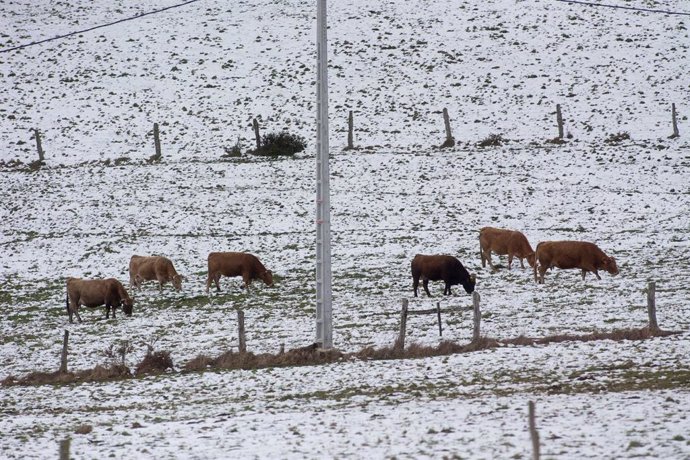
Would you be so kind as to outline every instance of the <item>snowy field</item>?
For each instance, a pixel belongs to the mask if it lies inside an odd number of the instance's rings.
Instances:
[[[535,400],[544,458],[690,458],[690,286],[690,186],[688,17],[532,1],[442,2],[346,1],[329,4],[334,343],[346,353],[394,343],[402,298],[410,299],[411,308],[471,306],[471,298],[458,286],[444,299],[441,283],[431,283],[432,298],[412,298],[410,261],[416,253],[453,253],[477,277],[483,313],[482,334],[496,338],[591,333],[646,325],[646,283],[656,280],[659,325],[682,334],[638,342],[561,343],[538,347],[507,347],[461,355],[404,361],[342,362],[327,366],[184,374],[178,371],[197,354],[215,355],[237,346],[237,308],[244,309],[249,350],[270,353],[314,342],[315,6],[310,2],[200,2],[78,36],[0,54],[0,229],[0,379],[58,368],[63,330],[70,329],[70,369],[85,369],[108,361],[102,350],[127,340],[136,346],[126,363],[135,366],[155,338],[157,349],[170,351],[177,369],[167,375],[114,383],[32,387],[0,387],[0,459],[57,457],[59,441],[71,437],[73,458],[389,458],[531,458],[526,402]],[[479,260],[478,229],[486,225],[523,230],[533,246],[546,239],[591,240],[617,259],[621,275],[582,279],[577,271],[550,271],[544,285],[535,285],[531,269],[485,270]],[[148,285],[135,295],[134,316],[105,320],[101,309],[84,311],[82,324],[69,325],[64,307],[66,277],[115,277],[126,283],[128,260],[134,254],[166,254],[186,278],[181,293]],[[167,0],[150,7],[133,1],[48,3],[0,0],[0,50],[175,4]],[[237,279],[221,279],[222,293],[205,295],[206,257],[210,251],[250,251],[276,275],[272,289],[257,282],[248,296]],[[308,139],[308,149],[292,158],[221,157],[239,139],[244,151],[252,145],[251,119],[258,116],[264,133],[286,129]],[[470,312],[443,315],[443,338],[466,344],[473,334]],[[431,316],[408,319],[408,340],[430,345],[439,343],[438,328]],[[9,162],[36,160],[32,128],[41,130],[47,165],[34,172]],[[612,1],[628,6],[687,11],[686,1]],[[444,106],[449,110],[457,147],[441,151]],[[555,103],[563,106],[568,140],[555,146]],[[151,165],[153,122],[160,122],[164,160]],[[347,110],[355,112],[355,150],[345,151]],[[671,139],[670,102],[678,106],[681,138]],[[493,133],[510,141],[501,147],[481,148],[474,145]],[[605,139],[623,131],[632,138],[616,144]],[[79,425],[92,425],[90,434],[74,434]]]

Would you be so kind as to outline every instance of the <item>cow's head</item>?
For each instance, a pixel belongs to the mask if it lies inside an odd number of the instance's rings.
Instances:
[[[527,260],[530,267],[534,267],[535,263],[535,253],[533,252],[527,255]]]
[[[177,274],[172,277],[172,283],[174,288],[178,291],[180,291],[182,287],[182,283],[183,277]]]
[[[267,270],[262,273],[258,276],[262,279],[266,285],[271,286],[273,285],[273,278],[271,270]]]
[[[462,282],[462,284],[467,293],[470,294],[475,291],[474,290],[476,285],[476,276],[473,274],[471,274],[468,279]]]
[[[612,275],[617,275],[619,272],[615,259],[615,258],[606,256],[608,257],[604,257],[603,262],[603,267],[606,271]]]
[[[134,303],[133,299],[129,297],[126,297],[122,299],[122,307],[123,311],[127,316],[131,316],[132,315],[133,307],[133,303]]]

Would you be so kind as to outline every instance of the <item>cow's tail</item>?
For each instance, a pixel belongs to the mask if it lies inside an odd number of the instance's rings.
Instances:
[[[538,276],[537,272],[538,264],[539,260],[538,253],[541,243],[541,242],[537,244],[537,245],[534,252],[534,262],[533,269],[535,282],[538,283]]]
[[[69,311],[70,313],[69,306],[69,294],[70,293],[66,292],[66,308],[68,316],[69,316]]]

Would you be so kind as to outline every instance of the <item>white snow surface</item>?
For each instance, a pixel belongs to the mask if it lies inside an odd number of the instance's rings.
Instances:
[[[321,366],[184,374],[179,369],[199,354],[214,356],[237,346],[237,308],[244,309],[249,350],[260,353],[305,346],[315,339],[315,1],[200,1],[176,9],[0,55],[0,314],[0,378],[57,369],[64,328],[71,330],[69,368],[82,370],[108,361],[102,350],[128,339],[135,347],[126,364],[138,363],[155,337],[157,350],[170,350],[176,369],[165,375],[112,383],[0,388],[0,459],[57,457],[59,441],[71,438],[71,458],[530,458],[532,449],[527,426],[527,401],[536,401],[542,458],[690,458],[690,366],[688,261],[690,257],[690,151],[687,116],[690,106],[688,16],[649,13],[534,0],[329,2],[329,65],[334,343],[343,352],[391,345],[397,336],[401,298],[409,298],[411,309],[469,307],[472,301],[458,285],[450,298],[441,296],[442,283],[431,283],[432,298],[412,296],[409,262],[416,253],[454,254],[477,277],[482,309],[482,334],[493,338],[536,337],[642,327],[647,321],[645,287],[655,280],[660,327],[681,334],[642,341],[567,342],[535,347],[514,346],[435,358],[381,361],[346,361]],[[593,241],[618,261],[620,275],[582,278],[576,270],[551,270],[542,286],[517,262],[494,273],[479,263],[478,229],[487,225],[522,230],[531,242],[564,239]],[[131,16],[178,2],[91,1],[39,2],[0,0],[0,50]],[[134,316],[104,321],[101,309],[82,311],[83,323],[69,325],[65,312],[65,277],[115,277],[126,283],[132,254],[168,255],[185,279],[182,293],[147,285],[135,297]],[[205,295],[206,257],[210,251],[250,251],[276,274],[274,288],[256,282],[248,295],[236,279],[222,279],[220,294]],[[239,140],[244,152],[253,145],[252,118],[258,117],[263,133],[285,130],[307,138],[308,149],[292,158],[221,157]],[[443,338],[465,344],[472,339],[472,313],[460,311],[443,315]],[[407,341],[435,346],[440,340],[434,316],[410,316]],[[687,1],[611,0],[607,4],[690,12]],[[20,166],[37,159],[32,129],[40,129],[47,164],[33,173]],[[565,146],[545,142],[556,136],[555,104],[562,104],[568,138]],[[151,165],[153,122],[161,124],[163,161]],[[457,146],[445,150],[442,108],[448,109]],[[348,110],[354,111],[356,150],[345,151]],[[480,148],[476,144],[494,133],[509,141],[501,147]],[[676,104],[681,137],[671,140],[671,102]],[[610,135],[628,132],[630,140],[606,143]],[[657,378],[653,391],[635,384]],[[79,425],[92,425],[90,434],[75,434]],[[686,378],[664,385],[675,374]]]

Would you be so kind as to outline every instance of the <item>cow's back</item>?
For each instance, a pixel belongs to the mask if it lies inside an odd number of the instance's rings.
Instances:
[[[589,242],[575,241],[548,241],[539,243],[537,247],[537,256],[540,263],[548,267],[556,267],[562,269],[580,268],[585,264],[590,265],[596,262],[600,257],[605,256],[603,252],[594,244]]]
[[[260,263],[256,257],[248,253],[234,252],[215,252],[208,255],[208,267],[209,273],[218,273],[229,277],[242,275],[245,270],[251,270],[252,265],[258,263],[260,266]]]

